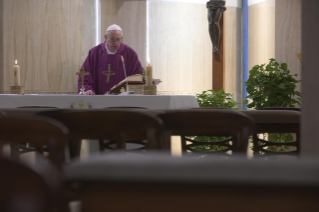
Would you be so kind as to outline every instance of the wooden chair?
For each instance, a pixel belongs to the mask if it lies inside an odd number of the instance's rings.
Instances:
[[[44,105],[31,105],[29,106],[22,106],[17,108],[30,109],[54,109],[59,107]]]
[[[114,150],[115,149],[114,146],[116,142],[117,141],[107,141],[101,140],[99,141],[100,149],[102,150],[106,149],[110,150]],[[135,151],[135,150],[139,151],[140,150],[144,150],[146,146],[145,147],[146,143],[143,141],[126,141],[127,144],[134,144],[132,145],[136,147],[130,149],[130,151]],[[124,110],[129,109],[127,110],[135,109],[148,110],[148,108],[143,107],[139,107],[123,106],[120,106],[116,107],[107,107],[102,109],[111,109]]]
[[[37,173],[26,166],[20,163],[3,158],[0,158],[0,169],[1,173],[0,178],[0,185],[1,189],[0,196],[0,207],[2,212],[13,212],[32,211],[37,212],[50,211],[52,206],[51,196],[49,187],[43,178]]]
[[[170,146],[170,135],[180,135],[182,140],[182,150],[185,154],[188,151],[205,153],[209,154],[214,153],[225,153],[229,151],[240,153],[245,153],[247,150],[249,136],[254,134],[254,123],[251,118],[237,111],[221,109],[216,109],[212,110],[187,110],[167,111],[158,115],[163,120],[166,133],[165,146],[168,150]],[[187,136],[224,136],[226,139],[219,141],[204,142],[187,138]],[[202,151],[194,150],[193,148],[200,145],[215,145],[222,146],[222,149],[214,151]],[[190,144],[186,143],[190,142]]]
[[[205,110],[209,110],[220,109],[233,110],[235,109],[230,108],[216,107],[200,107],[196,108],[192,108],[190,109],[200,110],[204,109]]]
[[[60,121],[67,126],[70,131],[69,140],[76,141],[83,139],[96,139],[100,140],[100,151],[105,150],[105,146],[109,146],[109,142],[107,145],[101,142],[106,139],[116,142],[116,149],[124,150],[126,141],[129,140],[135,140],[139,141],[143,140],[147,140],[146,147],[148,149],[162,149],[161,136],[163,126],[161,120],[155,115],[149,112],[141,110],[129,110],[127,109],[123,110],[111,109],[109,110],[89,110],[84,111],[78,110],[73,112],[69,110],[67,111],[57,111],[40,113],[37,115],[44,115],[52,117]],[[79,153],[78,151],[73,157],[77,157]]]
[[[132,107],[126,106],[123,106],[119,107],[107,107],[103,109],[147,109],[149,108],[141,107]]]
[[[6,113],[2,111],[0,111],[0,118],[2,118],[7,117]]]
[[[102,154],[98,157],[79,162],[75,161],[65,168],[66,181],[77,185],[77,191],[82,203],[82,212],[98,212],[111,211],[122,212],[133,211],[172,212],[181,211],[185,212],[204,211],[215,211],[232,212],[237,211],[254,212],[258,211],[267,212],[316,211],[319,206],[319,164],[318,160],[308,161],[268,161],[250,160],[234,157],[227,160],[218,160],[214,158],[208,158],[204,160],[196,160],[187,157],[177,158],[172,158],[168,155],[155,154],[149,155]]]
[[[287,107],[267,107],[265,108],[260,108],[257,110],[286,110],[297,111],[301,111],[301,108],[297,108]]]
[[[54,109],[52,110],[40,111],[35,113],[35,116],[46,117],[48,117],[57,120],[61,122],[61,118],[63,115],[64,114],[71,111],[82,111],[84,110],[76,109]],[[68,143],[67,143],[69,151],[70,157],[71,158],[73,159],[80,156],[81,147],[82,141],[81,139],[76,139],[74,140],[68,139]]]
[[[241,112],[251,117],[255,121],[256,125],[256,133],[253,138],[254,150],[254,156],[261,156],[288,155],[299,155],[300,151],[300,125],[301,113],[297,111],[287,110],[253,110],[249,111],[243,111]],[[292,133],[296,134],[296,140],[289,142],[273,142],[269,141],[259,138],[257,134],[261,134],[263,133],[273,134],[276,133]],[[289,150],[284,152],[280,152],[270,151],[265,148],[273,146],[275,147],[282,146],[282,145],[286,146],[295,147],[295,150]]]
[[[49,154],[49,159],[60,169],[64,160],[64,148],[67,141],[67,136],[68,132],[67,128],[60,123],[55,120],[47,118],[0,118],[0,141],[3,143],[10,143],[12,148],[17,148],[12,150],[11,151],[11,157],[18,159],[20,155],[19,152],[19,144],[31,143],[34,147],[37,152],[42,154],[46,150]]]
[[[64,198],[64,196],[61,173],[49,162],[33,168],[22,163],[8,158],[0,157],[0,185],[1,189],[0,196],[0,207],[2,212],[19,212],[30,211],[34,212],[55,211],[68,211],[68,207]]]
[[[0,142],[0,155],[4,154],[3,153],[4,144]],[[2,111],[0,111],[0,118],[3,118],[7,117],[6,113]]]
[[[35,152],[35,150],[34,146],[31,145],[33,144],[27,143],[25,144],[21,144],[17,147],[13,147],[12,145],[14,144],[11,144],[12,148],[10,149],[13,151],[17,151],[17,152],[13,154],[22,154],[31,152]],[[44,105],[30,105],[26,106],[16,107],[19,109],[35,110],[40,109],[57,109],[57,107]],[[20,116],[29,117],[25,114],[27,113],[21,113],[21,111],[20,110],[18,114]],[[17,116],[17,113],[15,113],[19,111],[14,111],[13,113],[14,113],[13,117]],[[11,117],[11,115],[8,116]],[[32,117],[31,115],[30,117]]]

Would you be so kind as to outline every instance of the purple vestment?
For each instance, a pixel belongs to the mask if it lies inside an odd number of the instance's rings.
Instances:
[[[115,85],[121,81],[125,78],[124,70],[121,59],[121,55],[123,55],[126,69],[127,75],[128,76],[139,74],[143,75],[142,67],[140,62],[136,53],[133,49],[126,45],[122,43],[121,44],[116,54],[114,55],[107,54],[105,43],[103,43],[91,49],[88,56],[85,61],[83,65],[85,72],[89,72],[89,75],[85,76],[84,79],[85,91],[91,90],[95,92],[95,94],[104,94],[109,91]],[[81,76],[79,76],[78,83],[78,91],[81,87]],[[109,63],[111,66],[111,74],[107,73]],[[109,81],[107,84],[107,75],[109,75]]]

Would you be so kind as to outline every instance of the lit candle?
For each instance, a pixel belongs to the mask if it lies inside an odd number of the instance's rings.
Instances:
[[[153,82],[152,71],[152,67],[150,64],[146,66],[146,86],[151,86]]]
[[[15,62],[15,65],[13,66],[14,78],[14,86],[20,86],[20,67],[17,63],[17,59]]]

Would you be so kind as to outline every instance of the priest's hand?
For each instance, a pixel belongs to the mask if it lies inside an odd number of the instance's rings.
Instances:
[[[86,95],[95,95],[95,94],[92,90],[88,90],[87,92],[86,90]]]

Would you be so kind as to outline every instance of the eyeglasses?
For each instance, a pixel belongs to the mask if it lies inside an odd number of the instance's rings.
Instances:
[[[118,38],[120,39],[108,39],[109,42],[112,43],[122,42],[123,38]]]

